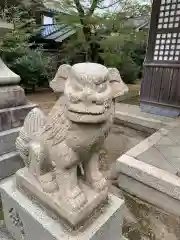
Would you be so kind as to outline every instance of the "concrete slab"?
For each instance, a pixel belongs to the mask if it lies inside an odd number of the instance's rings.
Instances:
[[[177,142],[172,139],[168,136],[168,133],[167,136],[165,136],[159,140],[156,144],[157,148],[159,146],[172,146],[177,145]]]
[[[176,145],[172,146],[172,144],[169,146],[164,146],[160,145],[162,146],[157,146],[158,149],[161,153],[162,154],[167,157],[169,158],[170,157],[180,158],[180,145]]]
[[[177,169],[176,168],[172,163],[172,162],[167,159],[154,145],[153,147],[149,148],[149,149],[138,156],[137,159],[143,162],[147,163],[160,169],[162,169],[170,173],[176,174],[177,173]]]
[[[168,131],[167,129],[163,128],[162,128],[156,132],[149,137],[147,138],[143,141],[128,151],[127,151],[126,155],[128,155],[136,158],[137,157],[141,154],[148,150],[150,148],[158,142],[162,137],[167,135]]]
[[[59,218],[54,215],[36,202],[29,199],[17,189],[15,184],[15,180],[16,179],[12,178],[4,182],[1,186],[1,193],[6,226],[9,232],[13,235],[16,240],[22,239],[27,240],[36,240],[34,239],[43,240],[86,240],[90,239],[95,240],[107,240],[111,239],[116,240],[123,240],[122,232],[123,216],[124,201],[112,195],[109,195],[109,204],[101,209],[100,214],[96,214],[94,217],[90,218],[88,222],[82,227],[78,230],[74,230],[74,231],[67,226],[64,226]]]

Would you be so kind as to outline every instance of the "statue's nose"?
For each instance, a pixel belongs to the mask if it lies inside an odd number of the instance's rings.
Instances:
[[[96,92],[91,89],[87,87],[86,86],[83,90],[83,102],[87,105],[92,104],[92,99],[91,101],[92,96],[96,95],[95,94],[95,93]]]
[[[94,91],[88,87],[85,87],[83,90],[85,100],[86,99],[89,97],[89,96],[94,94]]]

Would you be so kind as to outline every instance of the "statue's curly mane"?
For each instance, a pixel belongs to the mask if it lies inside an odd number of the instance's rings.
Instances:
[[[47,125],[46,123],[45,131],[47,134],[47,140],[53,140],[52,145],[55,145],[61,142],[65,139],[68,127],[69,127],[69,122],[65,116],[66,106],[59,105],[59,101],[57,101],[57,102],[48,116]]]

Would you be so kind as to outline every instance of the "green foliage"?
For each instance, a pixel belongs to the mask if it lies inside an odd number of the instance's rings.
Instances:
[[[126,27],[125,29],[121,29],[121,33],[117,33],[108,37],[104,38],[101,42],[101,47],[103,50],[103,54],[102,52],[101,56],[105,62],[103,63],[109,67],[116,67],[120,72],[125,83],[134,83],[141,75],[142,67],[144,59],[146,48],[146,46],[147,34],[139,32],[134,31],[134,30],[129,28],[128,33]]]
[[[106,1],[98,0],[74,0],[50,1],[45,3],[62,10],[62,12],[55,13],[56,22],[62,24],[66,24],[76,28],[76,34],[72,37],[62,43],[61,49],[59,53],[61,57],[61,63],[68,63],[72,64],[76,62],[87,61],[99,62],[111,67],[117,67],[120,71],[123,78],[126,83],[131,83],[141,76],[142,63],[144,59],[146,46],[147,34],[136,32],[129,20],[140,16],[148,16],[150,12],[150,6],[140,4],[135,0],[113,0],[108,7]],[[44,54],[41,48],[37,50],[33,50],[33,46],[32,37],[39,31],[39,27],[36,23],[34,18],[36,10],[39,10],[41,1],[33,0],[29,0],[30,4],[27,8],[21,3],[15,6],[4,6],[0,11],[0,16],[6,20],[14,23],[15,28],[13,32],[6,35],[4,39],[0,41],[0,53],[5,61],[12,70],[21,76],[22,82],[25,86],[31,86],[34,88],[41,85],[46,85],[52,77],[52,66],[53,58]],[[108,9],[112,9],[116,5],[116,11],[111,11],[107,12]]]
[[[8,62],[12,62],[17,58],[27,54],[27,52],[31,46],[32,45],[29,41],[33,34],[33,32],[35,28],[35,20],[32,18],[27,10],[21,6],[12,6],[10,7],[5,9],[1,9],[0,14],[1,18],[3,16],[6,21],[11,22],[14,24],[14,31],[13,31],[5,36],[5,38],[0,40],[0,52],[4,60]]]
[[[48,86],[48,82],[52,79],[54,72],[53,74],[52,65],[52,58],[44,54],[40,49],[37,50],[29,50],[26,55],[16,59],[11,66],[10,66],[13,71],[20,75],[22,80],[21,82],[25,87],[26,88],[30,88],[34,90],[35,90],[36,87],[44,86]]]
[[[38,32],[39,28],[35,21],[34,14],[31,7],[26,7],[22,3],[16,6],[12,6],[5,8],[1,9],[0,14],[6,21],[14,23],[14,31],[7,34],[4,38],[0,40],[0,53],[3,59],[11,70],[20,75],[22,80],[20,84],[23,84],[25,88],[32,88],[34,91],[37,86],[44,86],[48,84],[48,81],[52,79],[52,58],[44,53],[42,48],[38,48],[37,50],[33,50],[34,41],[32,43],[32,37]]]
[[[109,67],[115,67],[120,71],[122,79],[123,79],[125,83],[130,84],[134,83],[137,79],[140,72],[140,67],[134,62],[130,56],[123,54],[118,55],[114,53],[105,53],[107,54],[102,54],[102,57],[104,60],[105,65]]]
[[[147,33],[136,32],[133,25],[132,25],[135,18],[141,17],[145,20],[149,20],[150,12],[150,6],[145,4],[139,4],[139,2],[135,0],[126,0],[114,1],[106,8],[106,2],[99,0],[86,1],[86,2],[78,0],[64,0],[55,3],[55,6],[63,11],[67,8],[70,14],[62,14],[57,13],[56,18],[57,22],[64,23],[76,28],[77,34],[75,38],[71,38],[68,42],[63,45],[63,52],[67,54],[62,54],[63,61],[73,63],[77,61],[91,61],[103,63],[108,66],[115,67],[119,69],[123,78],[126,83],[133,83],[141,76],[142,66],[144,60],[146,48]],[[107,12],[107,9],[114,5],[114,3],[119,4],[119,10]],[[92,10],[91,12],[92,6],[96,6],[93,12]],[[54,3],[49,2],[50,5],[54,5]]]

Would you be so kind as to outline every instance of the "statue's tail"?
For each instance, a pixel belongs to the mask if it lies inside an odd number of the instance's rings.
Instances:
[[[46,118],[41,110],[37,108],[33,108],[35,109],[31,110],[25,119],[24,124],[20,131],[19,136],[16,141],[16,147],[26,166],[29,166],[29,146],[30,142],[34,139],[35,136],[37,136],[42,133],[44,127],[46,123]]]

